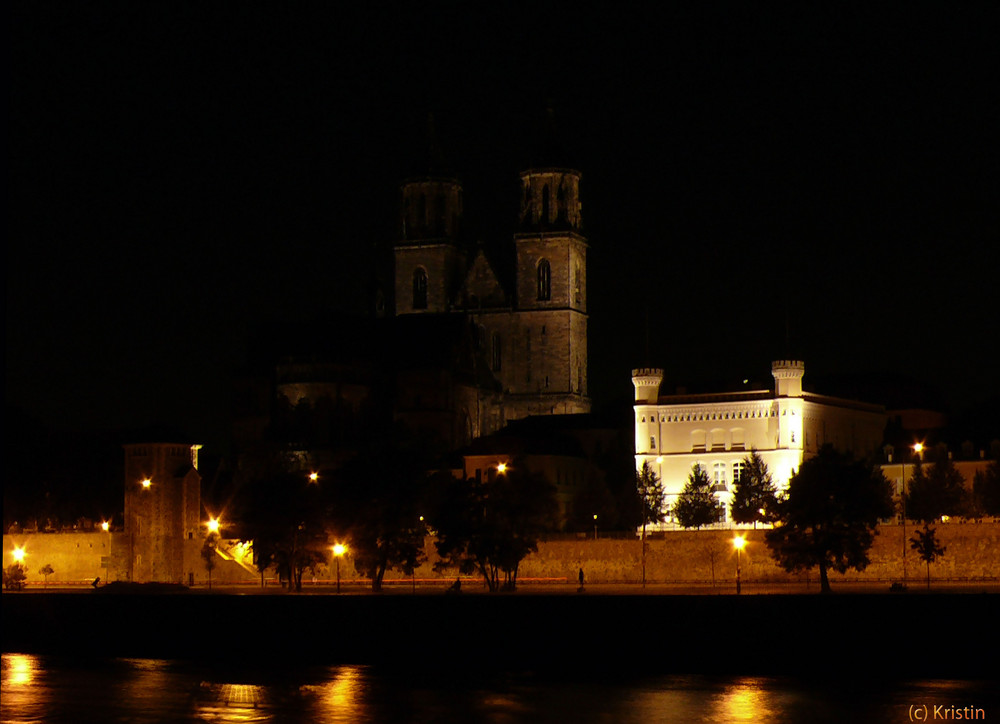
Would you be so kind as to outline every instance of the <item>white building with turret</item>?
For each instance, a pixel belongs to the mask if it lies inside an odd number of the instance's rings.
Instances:
[[[783,489],[804,459],[814,456],[825,443],[857,457],[874,456],[882,444],[886,418],[883,406],[803,392],[804,362],[796,360],[781,360],[771,363],[774,388],[705,394],[659,395],[664,370],[651,368],[632,370],[635,393],[635,456],[637,470],[647,461],[663,483],[667,505],[672,509],[695,464],[700,464],[714,482],[715,493],[724,507],[722,525],[731,525],[730,511],[734,481],[740,474],[744,458],[753,450],[758,451],[768,466],[777,486]],[[669,513],[665,529],[675,527]]]

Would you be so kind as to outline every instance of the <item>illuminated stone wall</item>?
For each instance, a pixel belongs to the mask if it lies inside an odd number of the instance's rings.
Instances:
[[[553,541],[542,544],[538,552],[524,561],[519,574],[524,577],[563,577],[573,580],[582,566],[590,582],[637,582],[641,580],[641,549],[639,540],[600,539],[580,541]],[[648,582],[680,581],[684,582],[711,581],[714,572],[716,579],[733,579],[735,571],[735,552],[732,546],[733,531],[724,530],[675,531],[647,542],[646,570]],[[950,523],[935,526],[939,538],[946,547],[945,556],[931,566],[932,578],[1000,578],[1000,523]],[[900,525],[881,526],[870,554],[871,564],[863,573],[851,570],[843,576],[831,574],[832,584],[841,578],[888,582],[902,578],[903,531]],[[741,556],[744,581],[803,581],[806,575],[788,574],[774,562],[766,548],[763,530],[743,532],[748,542]],[[907,578],[913,583],[921,582],[926,574],[925,565],[907,543]],[[906,525],[906,539],[913,538],[917,527]],[[810,580],[817,581],[818,570],[812,569]]]
[[[27,570],[27,581],[30,585],[41,584],[46,578],[38,571],[47,564],[55,570],[48,578],[48,585],[88,584],[98,577],[103,581],[117,580],[122,577],[127,552],[123,533],[102,532],[73,532],[8,534],[3,536],[3,563],[5,567],[13,562],[12,551],[16,548],[22,548],[25,553],[24,564]]]
[[[27,569],[27,583],[31,588],[45,584],[45,577],[38,571],[48,563],[54,571],[48,578],[47,585],[55,587],[88,585],[98,576],[103,583],[129,580],[127,567],[129,552],[127,534],[120,532],[73,532],[8,534],[3,536],[3,560],[5,566],[13,562],[12,551],[21,547],[25,553],[24,564]],[[259,580],[259,574],[234,560],[242,554],[239,541],[222,541],[222,551],[217,553],[212,578],[215,583],[251,583]],[[208,574],[201,553],[204,538],[185,540],[184,560],[187,567],[176,582],[201,586],[208,582]]]

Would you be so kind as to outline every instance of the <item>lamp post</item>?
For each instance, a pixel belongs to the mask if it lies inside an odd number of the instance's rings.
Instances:
[[[593,517],[594,525],[594,540],[596,541],[598,537],[598,524],[597,526],[598,515],[594,513]]]
[[[346,546],[338,543],[332,547],[333,556],[336,562],[337,594],[340,594],[340,557],[343,556],[346,550]]]
[[[735,536],[732,542],[737,554],[736,575],[736,592],[739,596],[741,592],[741,552],[745,546],[746,542],[744,536]]]
[[[903,578],[903,585],[905,586],[907,578],[907,572],[906,553],[907,549],[906,526],[906,498],[905,475],[905,461],[902,455],[900,456],[901,472],[901,499],[902,521],[902,556]],[[913,452],[919,456],[923,449],[923,443],[915,443],[912,447]]]

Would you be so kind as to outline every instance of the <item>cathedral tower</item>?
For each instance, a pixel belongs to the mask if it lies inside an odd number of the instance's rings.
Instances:
[[[396,314],[439,313],[449,311],[450,305],[465,270],[465,256],[458,243],[462,208],[462,186],[447,167],[434,137],[432,122],[429,122],[427,156],[401,187],[401,219],[400,238],[394,248],[395,274],[394,290]]]
[[[529,167],[521,173],[521,205],[518,230],[515,235],[516,259],[515,303],[520,322],[523,368],[509,386],[510,392],[521,396],[527,407],[526,414],[569,413],[588,412],[590,407],[587,380],[587,243],[582,231],[579,189],[581,176],[559,149],[550,111],[542,144],[536,148]]]

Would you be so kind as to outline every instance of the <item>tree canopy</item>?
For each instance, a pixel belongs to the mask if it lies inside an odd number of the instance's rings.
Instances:
[[[890,516],[893,510],[890,485],[881,471],[834,450],[831,446],[824,446],[817,456],[805,461],[790,481],[787,493],[779,502],[774,528],[766,533],[766,541],[773,557],[787,572],[819,568],[822,592],[830,592],[828,573],[830,569],[843,573],[850,568],[862,571],[869,563],[868,552],[873,542],[879,520]]]
[[[289,582],[289,590],[301,591],[303,572],[324,561],[327,541],[326,521],[327,509],[323,488],[310,480],[305,472],[293,469],[291,462],[279,452],[256,459],[256,465],[245,465],[240,472],[240,485],[237,498],[240,508],[236,515],[241,521],[241,539],[253,542],[254,563],[263,576],[263,571],[270,566],[275,566],[281,578]]]
[[[916,551],[922,560],[925,561],[927,568],[927,588],[930,589],[930,564],[945,553],[946,548],[940,544],[936,537],[936,530],[926,523],[923,530],[917,530],[915,536],[910,538],[911,548]]]
[[[558,510],[554,488],[541,476],[528,473],[521,463],[514,461],[506,470],[481,483],[471,480],[437,478],[440,488],[437,492],[431,523],[437,534],[436,546],[442,561],[435,565],[439,568],[453,567],[466,574],[479,572],[490,591],[515,589],[519,564],[528,554],[537,550],[538,540],[545,533],[555,529]]]
[[[976,515],[1000,516],[1000,461],[995,460],[988,465],[985,471],[976,471],[973,483],[973,510]]]
[[[684,528],[698,528],[717,522],[720,515],[720,504],[712,488],[712,483],[705,468],[699,464],[695,464],[690,472],[686,484],[672,510],[673,515]]]
[[[666,506],[662,484],[660,479],[651,468],[648,461],[644,461],[640,469],[636,471],[635,476],[637,494],[640,504],[640,512],[643,532],[647,525],[664,521],[666,513]]]
[[[777,507],[777,489],[767,465],[759,453],[755,449],[743,459],[743,470],[735,481],[732,506],[732,519],[738,523],[753,523],[755,528],[758,522],[770,522],[774,515]]]
[[[965,492],[965,481],[944,449],[935,450],[935,459],[929,470],[925,471],[920,463],[916,465],[912,479],[908,482],[906,496],[906,514],[908,518],[929,523],[946,516],[954,516],[964,514]]]
[[[422,515],[426,475],[420,457],[398,441],[378,453],[359,456],[335,476],[333,502],[331,512],[334,538],[348,540],[354,562],[355,570],[370,580],[373,591],[380,591],[386,570],[395,569],[409,576],[424,560],[424,541],[427,530]]]

